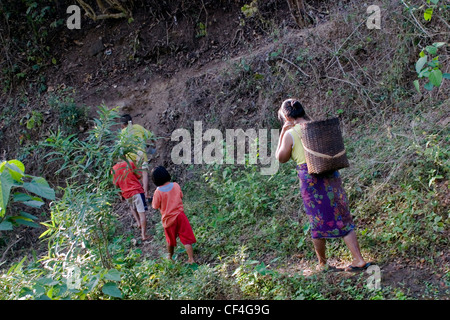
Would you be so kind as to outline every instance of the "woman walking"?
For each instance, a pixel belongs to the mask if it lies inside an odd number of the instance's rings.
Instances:
[[[312,120],[306,114],[300,102],[295,99],[287,99],[282,104],[278,112],[279,117],[283,124],[275,157],[283,164],[291,159],[295,161],[300,183],[300,189],[306,213],[310,223],[310,229],[316,254],[319,262],[318,269],[326,270],[328,267],[325,253],[326,249],[326,238],[342,237],[353,257],[353,262],[344,270],[349,271],[363,270],[370,265],[362,257],[354,229],[354,224],[349,209],[346,194],[343,188],[339,172],[333,171],[318,175],[314,174],[309,174],[301,138],[300,125]]]

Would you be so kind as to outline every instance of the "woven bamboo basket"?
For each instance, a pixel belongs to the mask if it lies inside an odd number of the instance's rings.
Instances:
[[[309,174],[319,174],[344,168],[349,166],[339,122],[339,118],[331,118],[331,119],[307,122],[301,126],[302,142],[304,147],[307,166]]]

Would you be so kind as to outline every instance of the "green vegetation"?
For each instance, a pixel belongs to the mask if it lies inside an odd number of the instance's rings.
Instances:
[[[74,133],[79,131],[80,125],[84,125],[87,121],[88,115],[88,107],[86,106],[77,104],[73,96],[73,92],[68,88],[52,95],[48,99],[48,104],[52,109],[56,113],[59,120],[60,128],[68,133]]]
[[[198,264],[186,265],[183,246],[176,247],[174,263],[165,259],[165,240],[159,212],[150,211],[148,218],[154,252],[149,253],[120,215],[122,208],[111,180],[111,169],[118,157],[133,148],[120,140],[117,124],[119,109],[101,104],[93,121],[89,119],[89,107],[76,102],[77,89],[46,91],[43,69],[58,63],[48,47],[49,32],[60,24],[46,1],[21,0],[18,7],[0,3],[0,13],[11,23],[24,12],[23,30],[33,30],[29,43],[24,42],[23,34],[11,27],[6,31],[20,54],[13,56],[3,37],[1,51],[11,57],[2,64],[2,93],[11,93],[0,108],[0,127],[12,128],[9,143],[21,146],[17,156],[0,163],[0,248],[0,299],[55,299],[105,300],[126,299],[278,299],[282,300],[307,299],[440,299],[449,297],[450,267],[446,263],[449,240],[448,182],[450,174],[448,78],[448,44],[443,43],[437,28],[448,25],[449,7],[439,0],[421,1],[384,2],[383,28],[389,23],[389,31],[363,29],[364,21],[345,4],[346,13],[330,13],[331,24],[318,31],[328,35],[314,39],[315,29],[290,35],[287,25],[276,24],[260,1],[249,1],[238,8],[241,22],[230,47],[242,42],[251,47],[245,31],[266,37],[266,46],[245,52],[216,72],[186,79],[184,99],[173,98],[173,104],[186,112],[172,119],[174,124],[184,125],[193,119],[187,106],[193,105],[211,127],[226,128],[227,120],[240,127],[280,128],[273,107],[288,96],[299,95],[313,117],[339,116],[343,125],[346,149],[351,163],[341,174],[357,229],[357,234],[363,256],[382,268],[381,289],[372,291],[367,285],[368,273],[315,272],[316,259],[300,195],[297,174],[292,162],[282,164],[276,174],[264,177],[256,165],[213,165],[181,167],[173,176],[182,185],[184,206],[197,239],[193,249]],[[192,39],[208,43],[215,30],[213,12],[202,5],[191,17]],[[439,280],[415,284],[410,275],[388,281],[384,269],[410,264],[411,268],[418,266]],[[350,264],[351,256],[341,238],[328,242],[327,256],[341,266]],[[9,255],[17,241],[26,236],[32,239]],[[45,178],[24,174],[33,165]],[[168,26],[161,9],[150,13]],[[19,90],[13,99],[13,89],[19,85],[27,86],[31,93]],[[163,40],[169,45],[175,33],[166,32]],[[31,92],[43,100],[32,102]],[[419,90],[424,80],[425,95]]]
[[[435,56],[428,62],[428,55],[424,53],[424,49],[420,53],[420,57],[416,63],[415,67],[419,78],[428,78],[429,81],[424,85],[424,88],[430,91],[435,87],[439,87],[444,79],[450,79],[450,73],[442,73],[440,68],[441,66],[438,59],[437,52],[438,48],[443,47],[446,43],[442,42],[438,42],[426,47],[425,49],[430,55]],[[414,84],[418,92],[420,92],[419,81],[415,79]]]
[[[72,173],[61,197],[51,205],[51,220],[42,224],[48,228],[40,236],[48,245],[48,253],[43,257],[27,257],[12,266],[0,279],[3,299],[33,298],[38,299],[279,299],[408,299],[407,292],[387,286],[375,291],[366,288],[367,275],[363,274],[347,279],[320,273],[305,278],[300,270],[291,275],[286,264],[293,255],[304,256],[307,261],[314,261],[313,249],[309,239],[308,225],[301,208],[296,172],[291,163],[284,164],[276,174],[269,177],[261,175],[256,165],[230,166],[210,166],[203,171],[195,171],[200,179],[193,179],[184,186],[186,212],[194,228],[198,242],[194,247],[195,253],[204,263],[191,266],[183,265],[184,252],[179,247],[174,263],[160,258],[155,260],[144,257],[139,247],[134,246],[131,234],[120,234],[121,225],[112,211],[117,194],[109,181],[109,171],[119,147],[114,133],[110,128],[116,116],[115,111],[100,106],[96,128],[89,132],[89,137],[84,143],[72,137],[63,138],[57,134],[47,140],[47,146],[52,146],[57,154],[67,156],[61,169]],[[376,127],[364,133],[364,139],[347,141],[348,150],[354,166],[342,172],[356,221],[363,254],[381,263],[394,257],[421,254],[430,259],[437,258],[443,248],[448,247],[448,239],[443,234],[444,228],[449,222],[448,212],[444,212],[438,200],[442,195],[437,183],[448,177],[449,152],[443,145],[449,142],[437,137],[448,137],[448,129],[433,130],[429,123],[430,114],[414,117],[417,125],[409,138],[400,126],[384,134],[388,137],[383,145],[373,144],[367,149],[368,142],[381,134]],[[329,255],[350,259],[342,242],[337,240],[330,243]],[[162,227],[158,223],[155,228],[155,240],[163,250],[165,241]],[[72,270],[78,270],[78,287],[70,287]],[[393,150],[404,150],[393,158]],[[309,262],[305,266],[314,269],[314,262]]]
[[[55,194],[54,190],[50,188],[46,180],[43,178],[25,174],[25,167],[23,163],[17,160],[11,160],[0,162],[0,230],[5,231],[12,230],[13,226],[24,225],[34,227],[38,226],[32,221],[38,218],[24,211],[20,211],[16,216],[17,210],[12,210],[12,214],[7,217],[7,207],[12,195],[13,203],[19,203],[32,208],[39,208],[44,205],[44,201],[41,197],[51,200],[55,200]],[[32,193],[34,196],[21,192],[16,192],[11,195],[11,190],[20,188]]]
[[[0,39],[2,47],[2,54],[6,59],[2,61],[0,79],[3,94],[11,91],[16,88],[27,79],[33,78],[33,82],[27,85],[28,89],[34,88],[40,93],[45,92],[47,88],[45,84],[46,80],[40,72],[47,67],[51,65],[55,58],[51,56],[49,41],[50,36],[54,30],[65,21],[61,19],[56,19],[56,12],[55,7],[52,1],[45,1],[22,0],[13,2],[0,2],[0,15],[2,18],[2,35]]]

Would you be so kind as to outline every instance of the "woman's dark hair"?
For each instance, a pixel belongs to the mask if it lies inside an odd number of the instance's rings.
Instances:
[[[120,117],[120,123],[124,125],[128,125],[129,121],[132,121],[132,117],[128,114],[125,114]]]
[[[309,119],[309,118],[306,114],[304,109],[302,105],[298,100],[294,99],[286,99],[282,104],[281,108],[283,112],[287,117],[295,119],[303,117],[307,119]]]
[[[158,166],[151,171],[151,175],[153,183],[157,186],[161,186],[165,184],[166,182],[170,182],[171,178],[170,174],[169,173],[166,169],[166,168],[162,166]]]

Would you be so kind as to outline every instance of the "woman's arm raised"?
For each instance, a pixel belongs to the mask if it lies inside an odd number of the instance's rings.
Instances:
[[[293,142],[292,136],[290,134],[286,134],[288,130],[292,127],[292,123],[286,122],[281,130],[278,145],[276,152],[276,156],[277,160],[281,163],[284,163],[290,160],[292,150]]]

